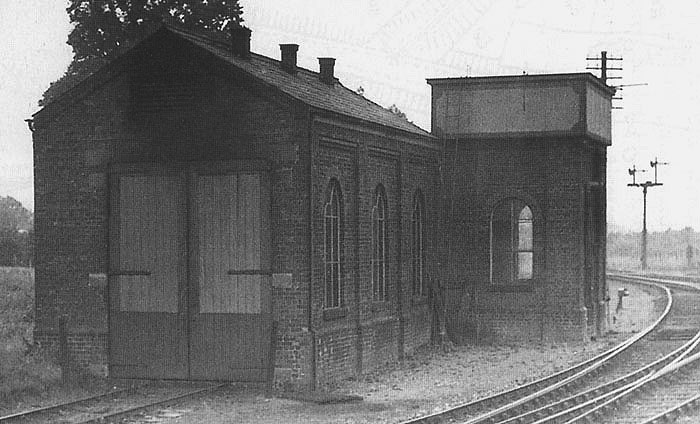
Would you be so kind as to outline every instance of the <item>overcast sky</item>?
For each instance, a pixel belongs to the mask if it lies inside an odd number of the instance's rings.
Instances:
[[[642,190],[629,188],[628,167],[649,168],[649,161],[656,157],[671,164],[660,169],[660,180],[666,185],[649,189],[648,221],[651,231],[691,226],[700,231],[700,148],[696,137],[700,132],[700,98],[698,45],[700,15],[696,2],[587,0],[583,1],[391,0],[345,0],[323,1],[301,0],[242,0],[245,22],[252,30],[252,49],[278,59],[280,43],[300,43],[299,65],[316,70],[318,56],[337,57],[336,73],[343,84],[353,89],[362,86],[367,97],[385,106],[396,104],[416,124],[430,130],[430,92],[424,78],[585,71],[587,56],[596,56],[604,49],[612,56],[623,57],[621,79],[610,84],[649,84],[644,86],[622,88],[622,110],[613,110],[613,145],[608,151],[608,222],[635,230],[641,229]],[[70,28],[63,0],[0,0],[0,189],[0,196],[11,195],[33,210],[32,148],[31,135],[24,120],[38,110],[37,102],[50,82],[60,77],[70,61],[72,52],[65,42]]]

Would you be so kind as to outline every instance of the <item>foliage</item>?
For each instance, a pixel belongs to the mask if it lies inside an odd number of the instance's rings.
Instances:
[[[0,266],[31,266],[33,255],[33,231],[18,231],[10,229],[0,229]]]
[[[390,112],[404,119],[407,119],[406,114],[399,109],[395,104],[392,104],[391,106],[386,109],[390,111]]]
[[[33,270],[26,268],[0,268],[0,400],[2,405],[7,400],[22,393],[43,391],[46,386],[55,382],[60,378],[60,371],[57,366],[51,364],[42,353],[33,348],[32,335],[32,328],[34,320],[34,280]]]
[[[22,206],[22,204],[10,196],[4,198],[0,198],[0,266],[30,266],[32,262],[33,250],[33,217],[32,213]]]
[[[228,35],[229,26],[243,22],[242,9],[237,0],[70,0],[67,10],[73,28],[68,37],[67,43],[72,46],[74,54],[73,60],[63,77],[51,85],[39,103],[41,107],[104,65],[118,52],[129,46],[149,32],[155,23],[166,21],[174,22],[186,29],[197,29],[204,32],[221,32]]]
[[[28,231],[32,228],[33,222],[33,217],[31,212],[24,208],[22,204],[14,198],[8,196],[6,197],[0,197],[0,230],[4,229],[8,229]]]

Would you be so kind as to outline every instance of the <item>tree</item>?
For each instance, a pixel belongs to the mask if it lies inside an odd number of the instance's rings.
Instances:
[[[390,111],[390,112],[402,118],[407,120],[406,114],[399,109],[395,104],[392,104],[391,106],[386,109]]]
[[[203,32],[228,34],[230,26],[242,23],[242,9],[237,0],[71,0],[67,10],[73,28],[68,37],[67,43],[73,47],[74,58],[63,77],[51,84],[38,104],[42,107],[54,98],[104,65],[118,52],[127,47],[147,33],[154,24],[164,21],[176,22],[186,29],[197,29]]]
[[[5,197],[0,197],[0,266],[30,266],[32,262],[33,248],[33,216],[31,212],[25,208],[20,202],[9,196]]]
[[[11,196],[0,197],[0,230],[10,230],[14,232],[19,231],[28,231],[32,229],[33,223],[33,216],[31,212],[25,208],[24,208],[22,204]]]

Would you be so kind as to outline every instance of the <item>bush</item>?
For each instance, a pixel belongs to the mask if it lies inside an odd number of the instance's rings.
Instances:
[[[60,381],[61,375],[60,368],[53,363],[48,357],[41,352],[37,351],[25,351],[9,350],[5,348],[0,348],[0,401],[4,401],[13,400],[18,397],[29,393],[39,393],[44,391],[47,387]]]
[[[31,268],[0,267],[0,400],[6,400],[14,398],[21,394],[42,391],[49,385],[60,379],[60,370],[48,357],[34,346],[32,334],[34,318],[34,274]]]
[[[14,229],[0,228],[0,266],[9,266],[13,267],[22,266],[31,266],[33,254],[33,231],[18,231]]]

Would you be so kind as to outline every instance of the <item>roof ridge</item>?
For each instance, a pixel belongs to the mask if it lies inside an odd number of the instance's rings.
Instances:
[[[395,114],[387,107],[383,106],[375,101],[368,98],[363,95],[356,92],[351,89],[350,88],[343,85],[339,83],[342,87],[343,88],[351,92],[358,97],[363,99],[371,104],[382,108],[383,109],[387,110],[387,112],[391,113],[397,117],[398,119],[402,119],[406,121],[408,123],[419,129],[424,130],[418,126],[411,121],[406,118],[403,118]]]
[[[235,55],[225,37],[219,37],[213,33],[183,28],[170,22],[161,22],[152,29],[147,36],[130,46],[127,52],[135,51],[142,42],[158,33],[165,32],[209,53],[257,79],[269,84],[289,96],[314,108],[340,114],[372,124],[376,124],[401,131],[428,137],[434,137],[430,133],[412,122],[395,114],[388,109],[345,86],[338,78],[334,76],[335,84],[327,84],[319,78],[320,73],[300,66],[294,75],[282,69],[280,60],[258,53],[250,52],[250,59],[245,59]],[[64,92],[46,106],[52,106],[63,97],[99,74],[104,74],[108,68],[119,61],[124,54],[119,54],[98,70]],[[33,115],[35,116],[47,108],[45,106]]]
[[[342,90],[343,89],[372,106],[378,107],[391,114],[395,119],[400,120],[417,129],[428,134],[428,132],[408,119],[397,115],[392,112],[386,107],[360,94],[343,84],[338,77],[333,77]],[[202,42],[214,44],[214,47],[227,50],[228,45],[223,39],[214,37],[194,31],[175,27],[170,24],[165,23],[162,25],[169,29],[172,27],[175,32],[179,32],[198,39]],[[251,57],[255,57],[256,59],[274,63],[281,63],[281,60],[275,58],[251,51]],[[307,74],[309,76],[318,78],[321,73],[301,66],[297,66],[297,70]]]
[[[201,41],[206,42],[211,42],[220,48],[227,49],[229,46],[223,38],[215,37],[211,37],[210,35],[187,29],[177,27],[171,24],[164,23],[163,26],[169,29],[173,29],[175,32],[179,32],[197,38]],[[251,56],[279,63],[281,63],[281,60],[275,58],[251,51],[250,52]],[[297,66],[297,70],[301,70],[318,76],[320,73],[301,66]]]

